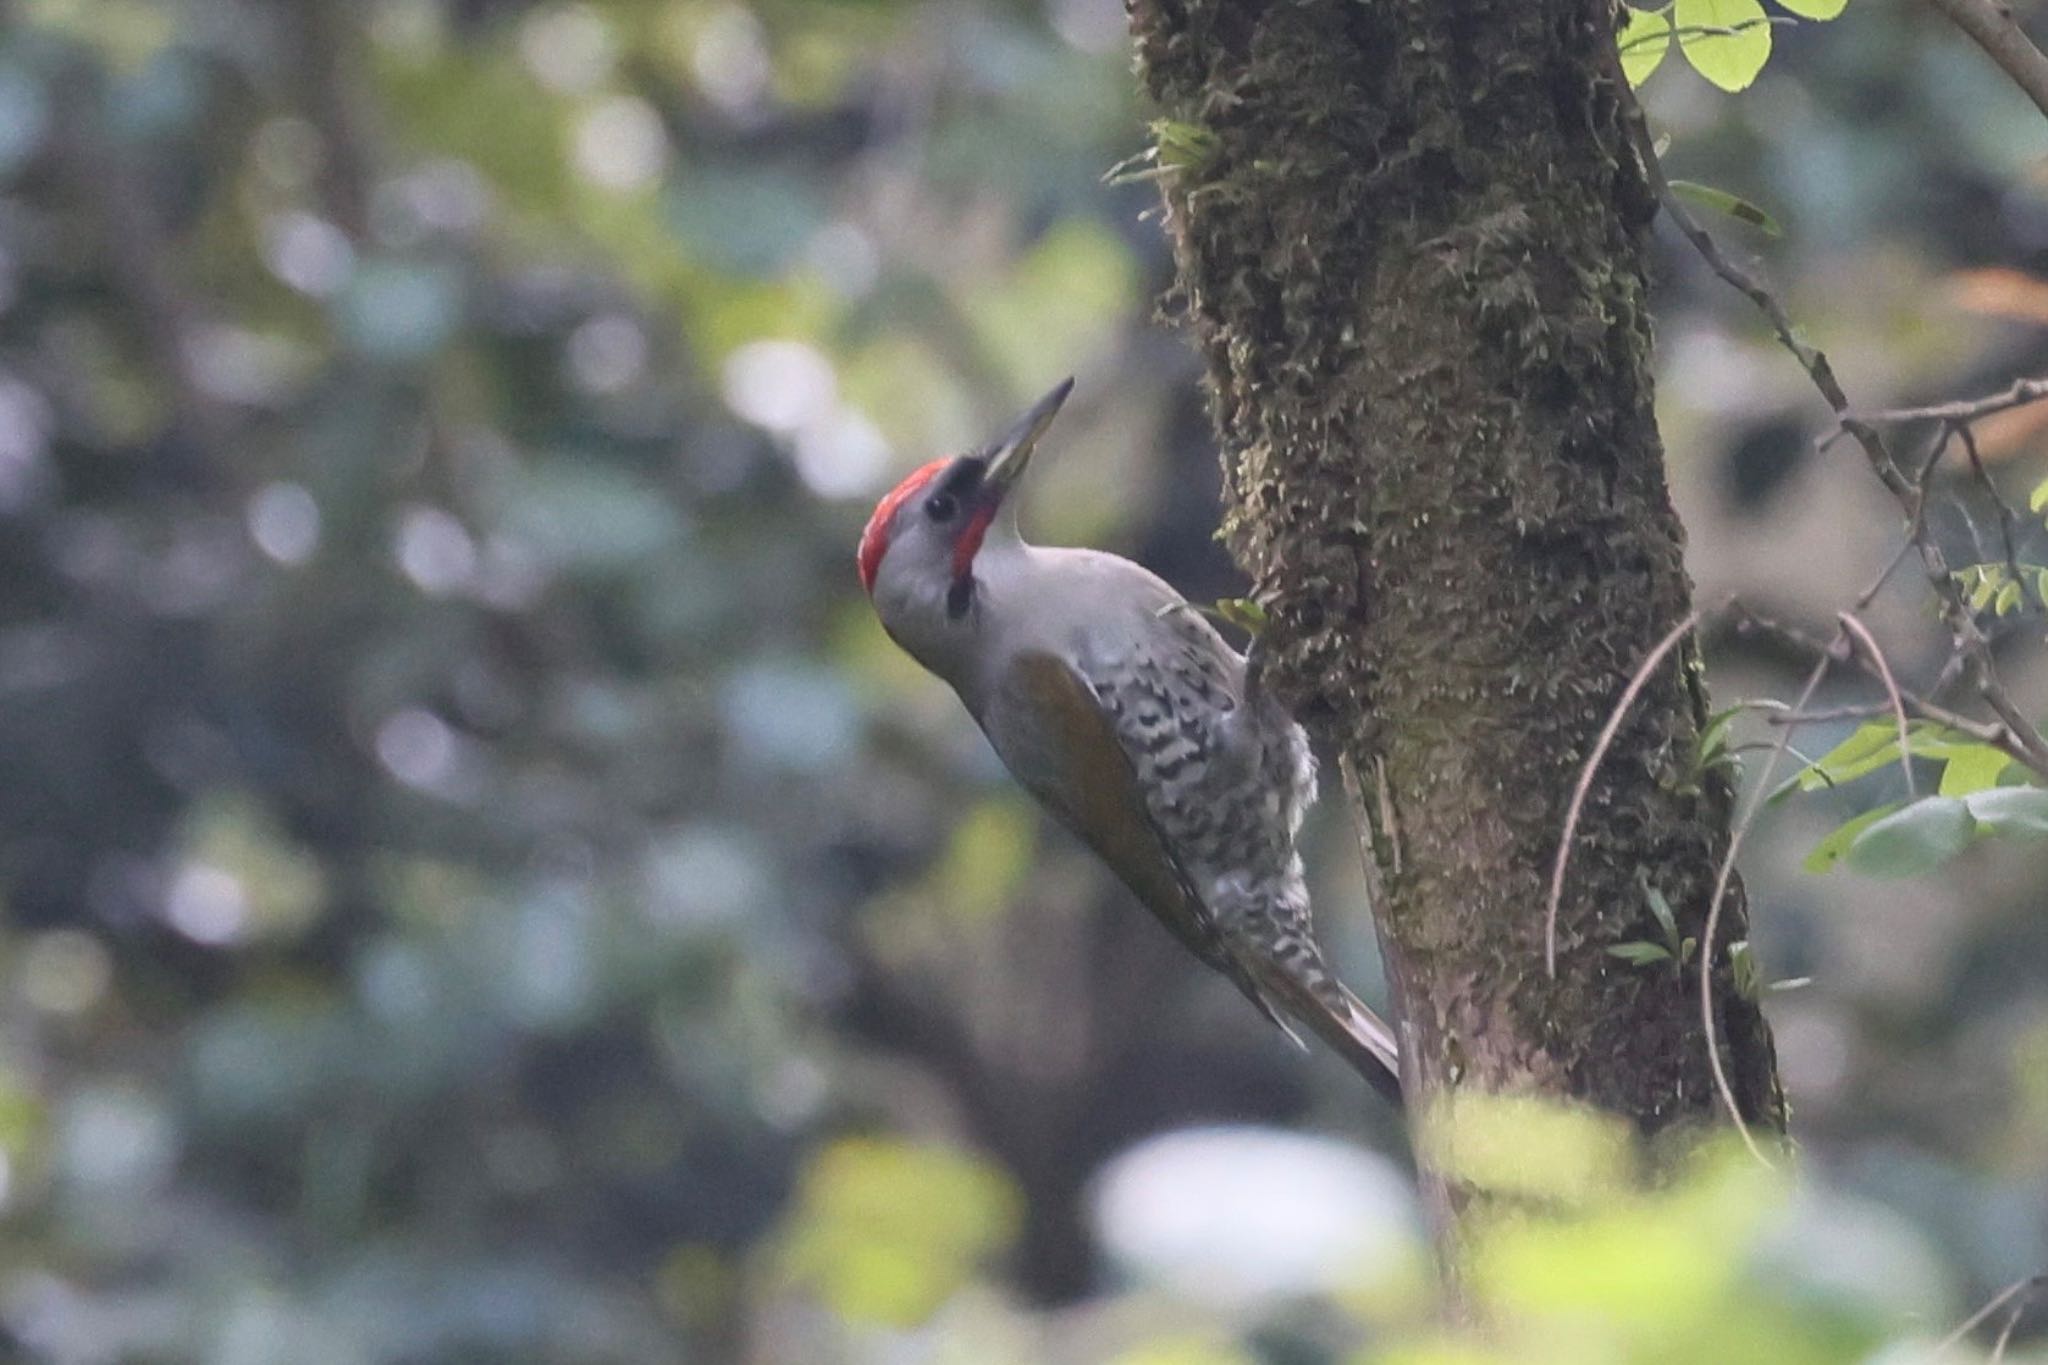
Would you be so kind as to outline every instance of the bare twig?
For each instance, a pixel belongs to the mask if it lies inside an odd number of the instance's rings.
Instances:
[[[1772,780],[1799,724],[1834,714],[1808,710],[1809,704],[1831,664],[1844,658],[1858,663],[1885,685],[1888,711],[1898,720],[1908,791],[1914,790],[1906,719],[1909,711],[1993,745],[2030,767],[2035,766],[2019,739],[2006,726],[1977,721],[1931,703],[1900,687],[1874,637],[1852,612],[1839,613],[1837,634],[1826,643],[1750,611],[1738,601],[1728,607],[1747,626],[1765,630],[1812,652],[1816,660],[1795,703],[1769,719],[1781,732],[1731,833],[1729,844],[1720,864],[1701,937],[1699,990],[1701,1019],[1711,1068],[1719,1095],[1751,1154],[1766,1165],[1771,1164],[1748,1129],[1720,1056],[1713,1002],[1713,965],[1720,918],[1739,851],[1770,793]],[[1837,708],[1841,711],[1861,711],[1866,708]],[[1853,639],[1861,651],[1848,647]]]
[[[1972,400],[1961,400],[1926,406],[1879,410],[1858,414],[1860,420],[1870,424],[1899,424],[1928,420],[1950,423],[1966,423],[2048,398],[2048,377],[2018,379],[2005,391]]]
[[[2048,1285],[2048,1272],[2027,1277],[2010,1284],[1974,1312],[1936,1345],[1930,1355],[1930,1359],[1942,1355],[1966,1338],[1971,1332],[2007,1304],[2017,1299],[2019,1308],[2023,1309],[2036,1293]],[[2001,1343],[2009,1336],[2009,1332],[2001,1335]]]
[[[2017,540],[2018,514],[2002,495],[1989,475],[1978,447],[1974,431],[1967,420],[1948,423],[1962,443],[1974,476],[1991,499],[1999,514],[2001,538],[2006,568],[2013,582],[2022,582],[2017,555]]]
[[[1938,545],[1924,531],[1924,499],[1893,458],[1876,424],[1854,412],[1824,352],[1800,340],[1782,304],[1756,277],[1730,260],[1674,193],[1662,171],[1639,107],[1629,106],[1628,120],[1644,169],[1668,217],[1719,277],[1750,299],[1765,316],[1782,345],[1794,355],[1834,414],[1839,427],[1860,446],[1872,471],[1892,495],[1917,533],[1910,539],[1952,638],[1954,651],[1966,658],[1974,686],[2028,757],[2029,768],[2048,776],[2048,740],[2017,708],[1997,672],[1990,645]]]
[[[1986,686],[1981,670],[1977,679],[1979,690],[2022,752],[2022,761],[2033,771],[2048,777],[2048,742],[2044,740],[2038,728],[2021,713],[2002,687]]]
[[[1984,538],[1975,518],[1964,503],[1959,500],[1953,505],[1969,536],[1974,555],[1969,562],[1973,565],[1987,563]]]
[[[1837,614],[1839,625],[1861,645],[1884,686],[1890,707],[1895,717],[1900,749],[1900,764],[1909,801],[1918,796],[1911,764],[1912,757],[1907,713],[1900,690],[1882,650],[1869,630],[1852,612],[1842,612]]]
[[[1850,611],[1859,613],[1871,604],[1901,563],[1910,556],[1924,535],[1930,483],[1950,438],[1950,428],[1944,427],[1941,438],[1933,443],[1914,480],[1912,509],[1906,536],[1898,549],[1878,575],[1856,599]]]
[[[1749,1129],[1720,1056],[1712,986],[1716,939],[1722,911],[1740,848],[1770,791],[1770,784],[1778,764],[1790,747],[1795,727],[1787,725],[1781,732],[1740,817],[1731,829],[1729,843],[1720,862],[1700,939],[1699,962],[1700,1014],[1709,1064],[1720,1097],[1744,1144],[1756,1160],[1767,1167],[1773,1167]],[[1791,709],[1795,715],[1808,705],[1834,659],[1831,652],[1822,652]]]
[[[2009,1343],[2025,1313],[2028,1303],[2028,1296],[2023,1296],[2012,1304],[2005,1321],[1995,1341],[1988,1365],[1999,1365],[2004,1360]]]
[[[2012,18],[2011,4],[1995,0],[1929,0],[1939,10],[1983,49],[2044,115],[2048,117],[2048,59]]]
[[[1788,709],[1767,715],[1764,723],[1773,726],[1793,726],[1850,719],[1870,719],[1889,714],[1893,711],[1889,702],[1868,704],[1835,706],[1795,712]]]
[[[1572,795],[1554,861],[1544,923],[1546,973],[1554,979],[1556,975],[1556,933],[1563,886],[1576,829],[1597,770],[1632,705],[1663,660],[1698,622],[1701,614],[1695,609],[1659,640],[1633,674],[1611,712],[1586,761]]]
[[[2004,723],[1976,719],[1944,706],[1913,690],[1899,686],[1898,695],[1908,713],[1997,748],[2044,779],[2048,779],[2048,767],[2042,767]],[[1765,617],[1739,602],[1731,602],[1729,609],[1744,629],[1755,629],[1811,654],[1832,659],[1841,659],[1842,635],[1825,642],[1793,626]],[[1874,667],[1852,652],[1847,657],[1875,677]],[[1933,690],[1938,695],[1947,671]],[[1790,714],[1799,714],[1805,710],[1799,706]]]

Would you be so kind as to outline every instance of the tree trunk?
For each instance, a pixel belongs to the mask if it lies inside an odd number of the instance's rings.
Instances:
[[[1580,767],[1638,665],[1689,610],[1690,591],[1653,416],[1646,255],[1655,202],[1624,128],[1631,97],[1614,69],[1612,0],[1133,0],[1141,74],[1160,111],[1163,178],[1185,305],[1204,351],[1225,453],[1228,540],[1269,609],[1269,676],[1302,716],[1364,776],[1380,890],[1379,928],[1403,1021],[1405,1084],[1415,1109],[1455,1087],[1573,1098],[1626,1117],[1645,1135],[1718,1116],[1692,959],[1680,980],[1669,965],[1631,966],[1605,949],[1659,937],[1646,886],[1675,908],[1682,935],[1701,936],[1732,804],[1720,772],[1694,770],[1707,705],[1691,641],[1650,677],[1591,787],[1560,911],[1556,978],[1545,973],[1544,918],[1550,870]],[[1723,908],[1713,994],[1723,1061],[1744,1119],[1776,1130],[1785,1118],[1767,1024],[1729,979],[1727,945],[1748,933],[1739,882]]]

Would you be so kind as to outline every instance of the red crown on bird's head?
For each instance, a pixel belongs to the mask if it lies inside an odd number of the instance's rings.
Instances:
[[[876,576],[889,544],[889,529],[895,513],[904,502],[914,496],[951,461],[941,458],[927,463],[912,472],[879,500],[860,537],[857,557],[860,576],[865,591],[872,593]]]

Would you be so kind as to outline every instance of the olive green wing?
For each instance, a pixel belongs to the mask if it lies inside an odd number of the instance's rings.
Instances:
[[[977,718],[996,751],[1024,787],[1098,854],[1158,919],[1207,964],[1226,975],[1265,1015],[1299,1045],[1306,1046],[1279,1009],[1302,1020],[1397,1106],[1400,1102],[1397,1053],[1391,1030],[1347,990],[1332,981],[1329,999],[1277,964],[1232,950],[1214,925],[1195,887],[1175,860],[1150,811],[1130,755],[1113,719],[1086,679],[1055,655],[1022,654],[1006,669]]]
[[[1174,859],[1151,814],[1131,760],[1113,720],[1088,682],[1063,660],[1049,653],[1020,654],[1004,671],[978,719],[999,756],[1023,786],[1065,826],[1089,845],[1159,920],[1204,961],[1239,978],[1235,961],[1225,950],[1194,887]],[[1247,981],[1238,983],[1257,998]]]

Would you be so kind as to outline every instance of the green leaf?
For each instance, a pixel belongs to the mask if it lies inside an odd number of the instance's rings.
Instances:
[[[1871,721],[1863,724],[1799,775],[1798,784],[1801,791],[1812,791],[1850,780],[1897,758],[1897,729],[1892,721]]]
[[[1168,119],[1156,119],[1151,124],[1159,166],[1180,170],[1196,169],[1206,163],[1216,152],[1219,141],[1214,133],[1196,124]]]
[[[976,1156],[946,1148],[881,1138],[843,1138],[821,1149],[802,1173],[781,1240],[781,1272],[790,1280],[814,1291],[844,1317],[855,1322],[902,1328],[922,1323],[975,1274],[978,1264],[999,1254],[1013,1242],[1021,1225],[1022,1200],[1004,1172]]]
[[[1736,716],[1746,708],[1737,704],[1710,715],[1708,723],[1698,739],[1696,766],[1697,771],[1704,771],[1727,758],[1726,749],[1728,733]]]
[[[1761,971],[1752,947],[1747,939],[1733,941],[1729,946],[1729,957],[1732,979],[1737,992],[1743,999],[1753,1001],[1757,998],[1761,988]]]
[[[1782,236],[1782,228],[1770,214],[1752,202],[1728,191],[1687,180],[1673,179],[1667,182],[1673,191],[1698,204],[1754,226],[1771,237]]]
[[[1947,760],[1939,785],[1939,795],[1951,797],[1964,797],[1997,786],[2000,777],[2012,761],[2009,755],[1987,744],[1972,744],[1957,747]]]
[[[1810,791],[1841,785],[1899,761],[1898,727],[1895,719],[1885,718],[1867,721],[1846,739],[1795,777],[1799,790]],[[1945,758],[1974,742],[1955,732],[1926,721],[1912,721],[1908,728],[1910,754],[1923,758]]]
[[[1846,853],[1853,842],[1864,830],[1897,810],[1901,803],[1893,802],[1881,805],[1850,820],[1837,828],[1819,842],[1810,852],[1802,864],[1802,869],[1810,873],[1825,873],[1834,867]]]
[[[1672,22],[1668,10],[1655,11],[1626,7],[1627,20],[1618,35],[1618,46],[1623,72],[1631,87],[1640,86],[1662,62],[1669,50],[1672,39]]]
[[[1977,834],[1977,821],[1966,804],[1960,799],[1936,796],[1916,801],[1866,827],[1850,844],[1844,863],[1853,870],[1873,877],[1896,878],[1916,876],[1940,866],[1968,846]]]
[[[1671,12],[1684,56],[1703,77],[1724,91],[1735,92],[1748,88],[1769,58],[1772,46],[1771,26],[1759,0],[1674,0]]]
[[[2045,479],[2034,487],[2030,495],[2028,504],[2031,512],[2039,513],[2048,508],[2048,479]]]
[[[1268,616],[1263,606],[1254,599],[1240,597],[1218,599],[1215,604],[1216,614],[1225,621],[1240,628],[1253,635],[1261,633],[1267,624]]]
[[[1994,610],[1997,616],[2002,617],[2020,608],[2023,603],[2023,590],[2019,582],[2008,578],[1998,590],[1994,603]]]
[[[1662,931],[1667,944],[1678,943],[1679,936],[1674,914],[1668,900],[1659,889],[1646,883],[1644,889],[1650,910]]]
[[[1848,0],[1777,0],[1783,8],[1806,19],[1817,21],[1831,20],[1842,14]]]
[[[1636,940],[1608,946],[1605,951],[1610,955],[1621,959],[1633,965],[1641,966],[1672,961],[1671,951],[1662,945],[1644,940]]]
[[[2029,786],[2015,786],[1979,791],[1969,796],[1965,803],[1970,813],[1988,835],[2031,835],[2048,834],[2048,789]]]

